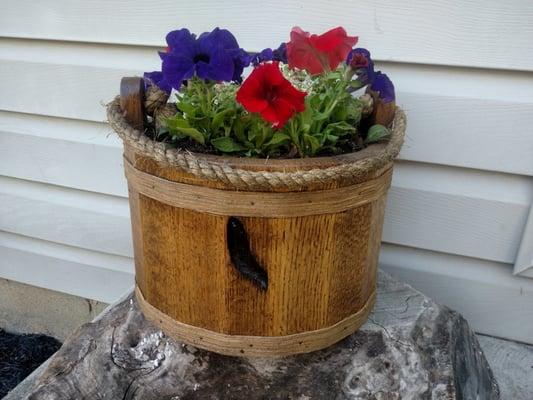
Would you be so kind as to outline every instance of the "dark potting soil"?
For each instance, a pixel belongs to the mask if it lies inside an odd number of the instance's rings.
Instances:
[[[37,368],[61,347],[61,343],[52,337],[46,335],[36,334],[14,334],[0,329],[0,400],[4,396],[33,371]]]

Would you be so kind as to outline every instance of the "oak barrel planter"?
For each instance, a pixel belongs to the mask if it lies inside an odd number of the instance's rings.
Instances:
[[[399,152],[405,131],[405,114],[397,107],[390,141],[374,144],[358,152],[336,156],[299,159],[255,159],[198,154],[182,151],[152,140],[143,133],[143,88],[139,78],[124,78],[121,93],[108,107],[108,121],[124,141],[124,164],[129,190],[136,274],[136,295],[145,316],[170,336],[195,346],[227,355],[278,356],[308,352],[329,346],[357,330],[365,321],[375,301],[377,269],[387,190],[391,181],[393,161]]]

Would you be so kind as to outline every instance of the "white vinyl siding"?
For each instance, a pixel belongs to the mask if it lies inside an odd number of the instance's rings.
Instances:
[[[388,202],[381,257],[382,266],[438,300],[461,311],[478,331],[533,343],[533,289],[532,268],[512,271],[519,254],[533,255],[533,243],[527,243],[527,220],[533,201],[533,3],[526,0],[492,1],[340,1],[182,2],[168,0],[144,1],[21,0],[0,6],[0,277],[109,302],[133,284],[132,248],[126,185],[123,173],[121,142],[105,122],[105,104],[118,94],[120,78],[160,68],[157,50],[163,47],[166,31],[185,26],[198,33],[219,25],[231,29],[244,47],[254,51],[287,39],[293,24],[317,33],[338,24],[360,37],[359,45],[371,49],[378,64],[395,82],[398,102],[408,113],[407,139],[397,163]]]

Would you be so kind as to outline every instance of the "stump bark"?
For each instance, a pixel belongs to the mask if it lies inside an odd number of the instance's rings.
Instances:
[[[24,399],[141,399],[145,400],[198,399],[298,399],[371,399],[375,400],[418,399],[476,399],[491,400],[500,398],[497,384],[475,336],[461,315],[436,303],[416,290],[384,273],[379,274],[377,303],[368,321],[357,332],[333,346],[317,352],[280,358],[250,358],[225,356],[198,349],[169,339],[143,317],[132,295],[109,308],[99,319],[78,329],[44,368],[29,378],[20,389],[8,395],[5,400]]]

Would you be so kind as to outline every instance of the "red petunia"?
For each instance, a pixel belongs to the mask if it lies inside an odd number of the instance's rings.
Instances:
[[[255,68],[249,76],[242,84],[237,92],[236,97],[237,101],[243,105],[245,109],[250,112],[259,113],[263,119],[271,123],[276,128],[281,128],[295,113],[304,111],[305,107],[304,99],[307,93],[298,90],[283,76],[279,68],[279,62],[273,62],[271,63],[264,63]]]
[[[294,27],[291,32],[290,36],[291,40],[287,44],[287,55],[290,68],[304,69],[313,75],[321,73],[327,70],[335,70],[340,62],[344,61],[352,48],[358,42],[358,37],[349,37],[343,27],[339,27],[332,29],[321,35],[311,34],[298,27]]]

